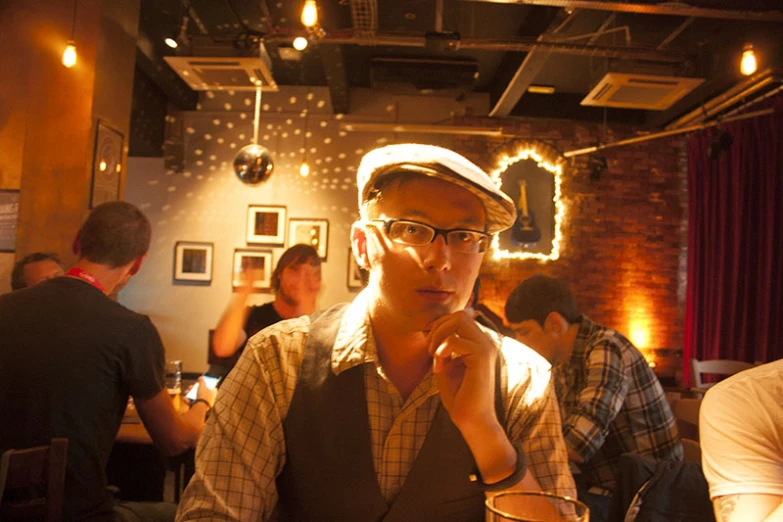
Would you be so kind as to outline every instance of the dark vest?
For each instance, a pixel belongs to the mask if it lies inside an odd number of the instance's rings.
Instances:
[[[301,521],[383,521],[387,522],[446,521],[484,521],[484,493],[468,476],[476,471],[476,465],[468,446],[442,406],[438,406],[430,429],[400,492],[392,505],[387,505],[377,481],[372,458],[370,427],[364,390],[363,364],[336,375],[331,371],[331,353],[346,305],[338,305],[313,318],[296,387],[288,413],[283,425],[286,443],[286,463],[277,481],[280,520]],[[498,373],[496,395],[496,409],[500,422],[504,423],[503,403]]]

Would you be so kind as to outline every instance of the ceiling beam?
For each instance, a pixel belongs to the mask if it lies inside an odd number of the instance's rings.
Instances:
[[[757,21],[783,21],[783,14],[780,10],[754,11],[745,9],[737,10],[705,8],[690,6],[684,3],[664,2],[657,4],[646,4],[627,2],[612,2],[576,0],[461,0],[468,1],[541,6],[558,7],[569,9],[579,9],[609,11],[641,14],[679,16],[704,18]]]
[[[490,117],[505,117],[509,115],[548,60],[552,50],[534,47],[525,57],[522,63],[492,109],[488,112]],[[554,38],[577,15],[573,11],[566,16],[562,15],[566,12],[561,9],[547,30],[537,38],[540,42],[544,42]]]
[[[349,109],[349,85],[347,72],[344,59],[342,46],[338,44],[320,43],[319,48],[327,84],[329,88],[331,102],[334,113],[341,114],[348,113]]]

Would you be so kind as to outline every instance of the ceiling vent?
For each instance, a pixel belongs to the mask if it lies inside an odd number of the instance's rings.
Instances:
[[[605,75],[585,98],[581,101],[581,105],[605,107],[653,110],[665,110],[704,82],[704,79],[667,76],[647,75],[610,72]]]
[[[383,57],[372,58],[370,74],[372,86],[403,93],[412,92],[423,94],[433,93],[440,95],[448,95],[469,92],[473,90],[479,77],[479,68],[478,63],[472,60],[445,60],[410,57],[399,58]]]
[[[278,91],[278,87],[272,76],[270,68],[265,61],[258,57],[180,57],[165,57],[166,61],[172,68],[192,89],[197,91],[216,90],[252,91],[260,86],[266,91]]]

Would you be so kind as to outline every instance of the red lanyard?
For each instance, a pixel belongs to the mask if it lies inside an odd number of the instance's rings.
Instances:
[[[91,274],[79,268],[75,267],[68,270],[65,275],[79,278],[87,282],[99,290],[103,293],[105,293],[105,290],[98,280]]]

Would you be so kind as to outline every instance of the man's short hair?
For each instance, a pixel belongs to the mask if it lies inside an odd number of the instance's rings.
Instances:
[[[25,266],[29,264],[48,260],[57,263],[62,268],[64,268],[62,263],[55,253],[35,252],[27,255],[15,264],[12,270],[11,281],[11,286],[12,290],[18,290],[26,287],[26,283],[24,278]]]
[[[91,262],[106,265],[112,268],[121,267],[146,254],[150,244],[151,234],[151,226],[145,215],[136,207],[130,203],[119,201],[114,201],[101,204],[93,209],[79,232],[77,240],[79,258],[84,258]]]
[[[274,291],[279,291],[281,275],[286,267],[307,263],[317,267],[321,265],[321,260],[315,248],[310,245],[304,244],[296,244],[285,251],[279,259],[274,271],[271,276],[271,286]]]
[[[505,313],[507,320],[511,323],[518,323],[528,320],[535,320],[543,327],[547,316],[552,312],[558,312],[570,325],[580,321],[580,313],[574,296],[566,284],[562,281],[556,278],[543,275],[535,275],[518,284],[507,299],[505,307]]]

